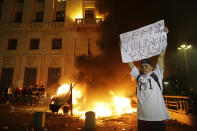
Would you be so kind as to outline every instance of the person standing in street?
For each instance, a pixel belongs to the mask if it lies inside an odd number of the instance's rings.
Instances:
[[[12,98],[13,90],[13,86],[11,84],[8,88],[8,92],[7,90],[9,104],[12,103]]]
[[[128,63],[129,66],[131,70],[131,76],[132,76],[136,79],[137,83],[137,90],[136,88],[137,94],[137,98],[138,102],[137,111],[138,127],[138,131],[165,131],[166,129],[164,122],[166,120],[167,120],[171,119],[165,104],[162,93],[163,89],[162,81],[163,77],[164,69],[164,65],[165,51],[164,51],[158,56],[157,63],[155,69],[154,68],[152,61],[149,59],[145,59],[141,61],[141,70],[140,72],[132,62]],[[168,30],[166,26],[165,30],[168,34]]]

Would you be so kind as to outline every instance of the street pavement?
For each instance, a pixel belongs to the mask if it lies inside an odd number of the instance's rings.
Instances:
[[[76,116],[72,117],[67,115],[60,115],[52,113],[48,108],[48,106],[33,106],[15,105],[11,105],[1,104],[0,107],[0,131],[34,131],[38,130],[45,131],[85,131],[84,124],[85,126],[85,121]],[[96,119],[96,127],[93,131],[137,131],[137,122],[136,115],[135,113],[133,114],[126,114],[121,116],[107,117]],[[197,130],[193,127],[188,126],[180,123],[175,120],[171,120],[171,121],[166,122],[167,131],[193,131]],[[40,129],[35,129],[32,127],[33,113],[35,113],[36,112],[44,112],[45,114],[45,124],[44,128]]]

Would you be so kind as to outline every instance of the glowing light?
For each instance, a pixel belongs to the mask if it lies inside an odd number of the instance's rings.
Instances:
[[[103,103],[98,104],[95,108],[94,111],[95,112],[97,117],[106,117],[111,115],[111,111],[109,107],[105,104]]]
[[[82,19],[83,18],[82,11],[82,10],[78,9],[76,12],[72,12],[70,15],[73,21],[75,21],[77,19]]]
[[[124,97],[120,97],[114,96],[114,100],[116,107],[116,109],[117,113],[121,114],[126,113],[133,113],[135,110],[131,108],[130,99]]]
[[[170,83],[168,81],[164,81],[164,85],[165,83],[166,85]]]
[[[103,117],[115,116],[127,113],[132,113],[136,112],[137,109],[136,108],[132,108],[131,104],[130,99],[124,96],[119,94],[117,96],[113,91],[109,91],[110,96],[111,97],[107,98],[107,102],[93,101],[93,104],[88,104],[88,106],[83,106],[88,103],[86,103],[86,99],[82,93],[82,90],[79,90],[82,88],[74,87],[72,91],[73,93],[72,97],[73,103],[73,114],[76,116],[80,117],[81,119],[85,119],[85,113],[90,110],[94,111],[96,115],[96,118]],[[66,84],[63,84],[58,88],[57,95],[61,95],[69,93],[70,89],[70,85]],[[58,112],[58,114],[64,114],[62,109],[61,108]],[[50,97],[53,98],[53,97],[54,96]]]
[[[192,47],[193,46],[189,45],[187,47],[188,49]]]
[[[65,2],[67,0],[57,0],[57,2]]]
[[[58,89],[57,94],[58,95],[67,94],[68,93],[70,89],[70,85],[66,84],[61,85]]]
[[[96,18],[100,18],[103,19],[103,16],[96,16]]]
[[[183,49],[184,50],[190,49],[192,46],[190,45],[186,45],[184,44],[182,45],[176,49],[181,50]]]
[[[78,99],[82,97],[81,92],[78,90],[73,89],[73,99],[72,103],[75,104],[79,103],[77,101],[77,99]]]
[[[58,111],[59,116],[60,115],[64,115],[64,113],[62,109],[60,108]]]
[[[80,117],[81,119],[85,120],[85,115],[84,115]]]
[[[61,85],[58,89],[57,94],[57,96],[60,95],[66,95],[70,90],[70,85],[66,84]],[[73,89],[72,91],[73,95],[72,103],[75,104],[77,104],[77,99],[81,98],[81,96],[82,96],[80,91],[78,90]]]
[[[185,48],[186,45],[181,45],[181,48]]]
[[[179,50],[183,49],[179,47],[178,47]]]
[[[83,18],[82,13],[78,13],[77,15],[76,13],[75,19],[79,19]]]
[[[54,96],[51,96],[50,99],[53,99]]]

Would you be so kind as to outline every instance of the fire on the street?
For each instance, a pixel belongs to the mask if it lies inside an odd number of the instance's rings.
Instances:
[[[136,112],[136,108],[132,108],[131,101],[130,99],[122,95],[118,95],[113,92],[114,91],[109,91],[109,96],[110,94],[111,98],[109,98],[108,102],[98,101],[95,100],[93,105],[89,105],[89,103],[87,107],[86,98],[80,90],[80,88],[76,87],[71,91],[73,92],[72,96],[73,110],[73,115],[78,116],[83,119],[85,119],[85,112],[90,111],[94,111],[96,114],[96,118],[103,117],[118,116],[118,115],[135,113]],[[57,96],[69,94],[70,92],[70,85],[66,84],[64,84],[59,87],[57,92]],[[58,112],[58,114],[63,114],[63,110],[61,108]]]
[[[63,95],[67,94],[70,90],[70,85],[66,84],[61,85],[58,89],[57,94],[57,96],[62,95]],[[82,96],[80,91],[78,90],[73,89],[73,90],[72,94],[73,92],[72,102],[73,104],[77,104],[77,99],[80,99]]]

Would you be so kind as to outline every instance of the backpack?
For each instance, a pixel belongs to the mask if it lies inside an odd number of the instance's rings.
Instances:
[[[155,80],[159,87],[162,92],[161,86],[159,82],[159,80],[156,74],[153,72],[150,76]],[[148,81],[149,79],[150,89],[154,89],[152,87],[151,80],[149,78]],[[139,74],[137,77],[136,81],[137,81],[138,84],[139,78],[140,78],[142,74]],[[141,89],[141,84],[139,85],[140,87],[140,91]],[[136,89],[136,94],[137,92],[137,87]]]

